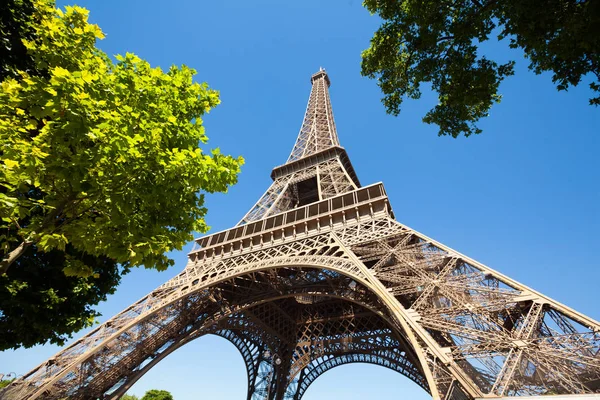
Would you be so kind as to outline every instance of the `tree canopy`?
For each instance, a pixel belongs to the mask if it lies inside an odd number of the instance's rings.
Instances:
[[[96,41],[104,36],[99,27],[88,23],[88,11],[79,7],[56,8],[52,0],[9,0],[1,6],[0,83],[0,277],[0,349],[46,342],[61,343],[69,334],[91,324],[96,314],[91,307],[113,292],[123,273],[136,265],[163,270],[174,263],[164,254],[181,247],[193,238],[192,232],[206,232],[204,193],[224,192],[236,181],[243,159],[221,154],[218,149],[206,153],[201,147],[208,142],[201,117],[219,102],[218,92],[192,80],[196,71],[185,66],[174,66],[164,71],[129,53],[113,60],[96,47]]]
[[[100,315],[91,307],[106,299],[107,294],[112,294],[119,283],[124,269],[112,260],[101,256],[96,257],[76,250],[69,243],[64,251],[54,250],[43,253],[39,251],[36,245],[30,246],[21,257],[17,259],[8,274],[0,275],[0,347],[0,351],[12,348],[33,346],[47,341],[62,345],[67,337],[78,330],[92,325],[96,317]],[[76,258],[93,271],[93,275],[85,277],[73,276],[65,276],[63,270],[67,256]]]
[[[142,400],[174,400],[174,399],[170,392],[163,390],[148,390],[141,399]]]
[[[596,1],[564,0],[467,0],[461,1],[433,0],[364,0],[365,7],[382,18],[383,22],[372,38],[370,47],[362,53],[362,74],[377,79],[384,96],[382,100],[389,114],[398,115],[404,98],[418,99],[421,95],[421,85],[427,82],[438,95],[438,104],[424,116],[424,122],[439,125],[439,135],[466,136],[482,132],[475,123],[487,115],[491,107],[501,99],[498,89],[502,80],[514,72],[514,61],[499,63],[480,54],[480,45],[491,38],[507,39],[510,47],[522,49],[529,62],[529,68],[538,74],[549,71],[558,90],[566,90],[591,76],[590,86],[592,93],[590,104],[600,105],[600,3]]]

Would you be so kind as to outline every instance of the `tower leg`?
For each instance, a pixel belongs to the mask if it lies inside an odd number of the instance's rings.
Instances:
[[[254,385],[248,390],[253,392],[249,397],[250,400],[283,400],[287,386],[287,377],[289,373],[289,352],[280,350],[274,353],[268,350],[263,353],[260,358],[257,377]]]

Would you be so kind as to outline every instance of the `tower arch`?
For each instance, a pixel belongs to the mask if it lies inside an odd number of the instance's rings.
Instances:
[[[89,381],[77,390],[64,392],[59,389],[66,386],[59,378],[59,384],[39,392],[45,399],[67,395],[71,398],[84,398],[97,396],[103,393],[110,398],[115,398],[124,393],[144,374],[174,350],[207,333],[214,333],[226,337],[240,349],[248,369],[249,381],[256,380],[258,367],[257,358],[266,348],[275,354],[284,339],[293,343],[295,327],[284,328],[289,321],[280,319],[285,313],[273,312],[282,308],[274,303],[288,300],[288,308],[292,309],[302,303],[307,308],[340,306],[346,303],[362,308],[362,318],[380,319],[379,329],[385,326],[389,336],[392,328],[383,304],[368,288],[349,277],[326,269],[293,266],[285,267],[286,272],[271,269],[255,270],[250,274],[241,275],[215,285],[209,292],[204,292],[203,313],[184,319],[184,313],[178,310],[179,319],[160,319],[172,304],[189,304],[191,296],[195,305],[203,304],[196,294],[202,290],[189,294],[185,298],[153,311],[127,328],[100,343],[101,348],[112,348],[112,355],[106,350],[99,350],[62,372],[69,379],[75,379],[70,371],[86,370]],[[337,331],[336,336],[345,335],[346,350],[325,352],[323,346],[313,357],[319,354],[341,354],[354,351],[348,340],[351,334],[362,352],[373,349],[369,342],[359,343],[356,322],[353,331]],[[138,337],[133,350],[122,340],[124,336],[130,337],[136,332],[148,331],[148,326],[156,327],[159,321],[165,321],[158,332],[171,332],[171,336],[163,335],[161,342],[156,332],[148,332],[150,341]],[[120,362],[113,365],[113,370],[121,371],[121,375],[108,376],[93,373],[90,366],[105,365],[105,360],[113,358],[125,353]],[[403,343],[403,355],[410,354],[412,369],[407,371],[407,376],[417,374],[415,357],[407,338],[397,336],[396,343]],[[310,362],[312,358],[298,353],[298,349],[287,348],[290,355],[304,362]],[[232,285],[236,286],[237,299],[229,298],[225,292]],[[250,280],[255,283],[246,289],[246,295],[241,295],[242,290],[240,282]],[[281,281],[288,281],[287,291],[282,292]],[[336,311],[335,307],[327,318],[332,319]],[[280,385],[288,385],[294,375]],[[240,336],[248,340],[234,341]],[[258,291],[260,296],[252,295]],[[337,343],[329,341],[330,346]],[[410,364],[406,360],[403,365]]]
[[[291,385],[286,394],[290,398],[296,400],[302,399],[306,392],[313,383],[325,373],[335,368],[351,364],[369,364],[389,369],[396,372],[412,381],[426,392],[429,393],[428,387],[424,383],[419,376],[407,374],[406,367],[401,359],[399,360],[393,357],[386,357],[381,355],[365,353],[350,353],[343,355],[325,357],[315,360],[315,365],[309,365],[304,375]]]

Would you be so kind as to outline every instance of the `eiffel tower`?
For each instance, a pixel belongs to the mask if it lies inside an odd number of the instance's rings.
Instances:
[[[197,239],[184,271],[7,387],[0,395],[4,399],[117,399],[150,369],[179,347],[206,334],[222,335],[239,349],[248,371],[248,399],[301,399],[310,384],[327,370],[343,364],[359,362],[387,366],[412,380],[435,399],[468,399],[530,395],[600,393],[600,326],[597,322],[396,221],[382,183],[361,186],[347,154],[338,139],[329,96],[330,79],[323,69],[311,76],[312,88],[302,126],[288,161],[272,171],[273,184],[235,227]]]

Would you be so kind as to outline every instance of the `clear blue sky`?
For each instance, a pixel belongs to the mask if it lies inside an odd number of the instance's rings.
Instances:
[[[437,100],[427,92],[420,101],[407,101],[399,118],[385,115],[376,83],[360,76],[360,57],[379,21],[363,9],[359,0],[331,1],[154,1],[80,0],[78,4],[91,10],[91,21],[100,25],[107,37],[98,45],[110,55],[132,52],[163,68],[182,63],[197,69],[197,79],[221,91],[222,104],[204,119],[211,146],[247,159],[238,184],[226,195],[208,196],[209,223],[216,231],[235,225],[269,185],[271,168],[285,162],[299,129],[310,89],[309,77],[323,65],[331,76],[331,95],[340,141],[347,150],[362,183],[384,182],[398,220],[593,318],[600,319],[598,300],[600,229],[600,164],[599,157],[600,109],[588,106],[589,91],[585,85],[567,92],[556,92],[549,75],[535,76],[527,70],[527,64],[518,51],[508,51],[504,45],[488,45],[489,55],[501,60],[511,57],[517,60],[516,75],[501,85],[504,101],[492,109],[490,117],[481,123],[484,133],[475,137],[455,139],[437,136],[436,127],[423,124],[420,119]],[[141,379],[129,393],[141,395],[150,388],[169,389],[177,399],[243,399],[246,392],[246,372],[237,350],[222,338],[204,337],[175,352]],[[305,400],[382,398],[427,399],[427,395],[405,378],[384,368],[365,365],[348,365],[327,372],[308,389]],[[117,293],[99,307],[105,320],[179,272],[185,265],[188,248],[173,255],[178,265],[163,273],[139,269],[126,276]],[[23,374],[58,351],[56,346],[43,346],[0,353],[0,371]]]

